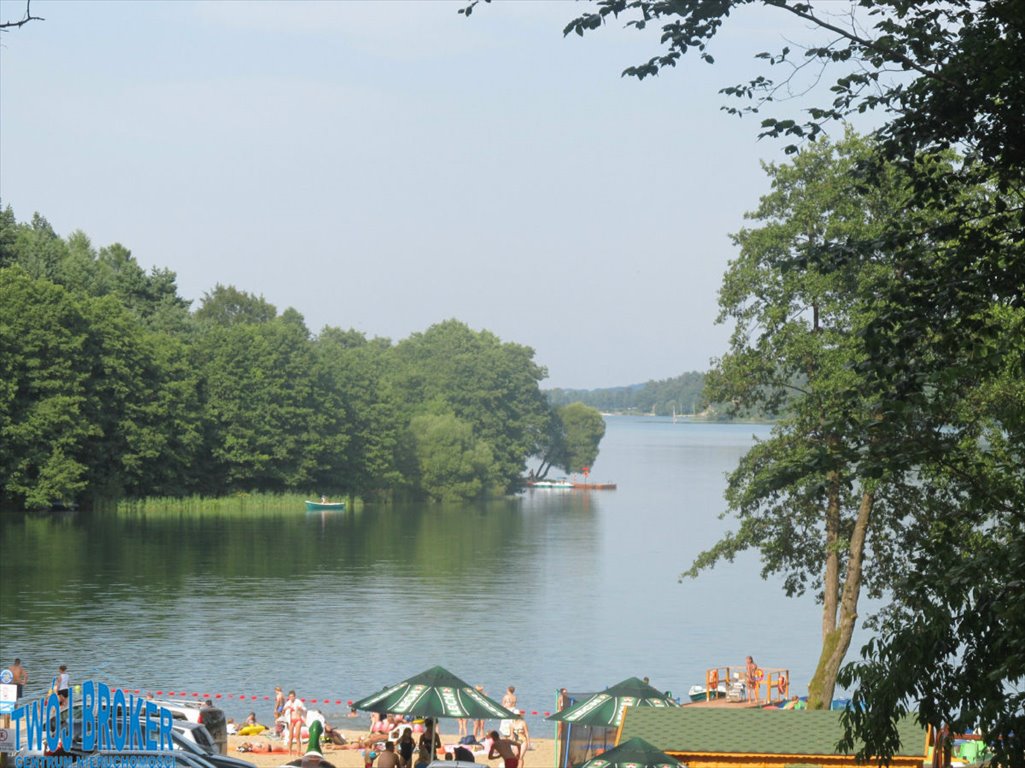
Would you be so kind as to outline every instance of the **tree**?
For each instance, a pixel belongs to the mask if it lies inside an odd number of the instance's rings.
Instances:
[[[490,332],[473,330],[459,321],[449,320],[413,335],[396,345],[394,378],[397,394],[401,400],[421,412],[450,413],[471,426],[474,436],[487,444],[492,452],[495,466],[494,482],[505,491],[519,484],[528,457],[536,454],[547,430],[551,411],[538,385],[547,373],[533,361],[533,350],[521,345],[503,342]]]
[[[471,425],[450,414],[421,414],[411,419],[410,430],[414,446],[415,467],[407,475],[415,484],[416,490],[437,501],[481,498],[489,491],[495,472],[493,454],[487,443],[475,437]]]
[[[892,211],[900,211],[906,193],[901,175],[875,190],[862,189],[850,170],[872,152],[867,142],[850,135],[838,146],[820,142],[797,155],[790,166],[767,166],[773,187],[750,217],[760,224],[733,237],[740,251],[725,275],[720,296],[720,322],[735,321],[729,349],[707,379],[710,397],[739,407],[786,408],[770,439],[755,446],[730,477],[727,494],[730,510],[738,516],[741,528],[698,557],[690,575],[751,546],[762,551],[763,574],[784,573],[787,594],[802,594],[811,586],[823,606],[821,658],[809,688],[809,707],[828,707],[833,695],[837,673],[850,645],[863,581],[876,594],[892,580],[893,563],[885,558],[873,562],[871,551],[888,552],[893,542],[871,541],[891,531],[884,518],[895,498],[907,498],[899,475],[866,473],[860,458],[874,450],[875,432],[882,417],[878,395],[856,371],[868,355],[860,332],[875,314],[874,289],[890,270],[885,253],[870,261],[852,259],[829,271],[806,266],[808,250],[846,238],[852,231],[867,239],[885,227]]]
[[[87,391],[87,368],[81,362],[87,324],[65,289],[41,279],[34,279],[18,266],[0,268],[0,445],[0,475],[3,479],[2,496],[21,501],[29,508],[46,508],[55,502],[71,502],[87,487],[87,466],[81,454],[81,445],[98,429],[83,417]]]
[[[194,315],[197,322],[226,326],[237,324],[250,324],[270,322],[277,316],[277,309],[262,297],[257,297],[233,287],[217,284],[212,291],[205,293],[199,307]]]
[[[675,65],[690,50],[711,64],[710,42],[736,9],[754,2],[801,19],[828,36],[794,55],[789,46],[758,56],[786,73],[781,83],[764,74],[722,91],[749,103],[730,112],[756,112],[771,105],[805,72],[810,90],[821,77],[832,78],[831,100],[797,115],[762,120],[762,135],[813,139],[831,121],[878,107],[889,117],[875,134],[882,151],[856,173],[871,183],[897,164],[910,180],[903,217],[896,217],[870,241],[853,235],[808,251],[805,266],[824,272],[848,260],[865,261],[875,252],[888,253],[892,272],[875,286],[879,311],[858,329],[866,354],[856,369],[869,390],[884,393],[885,421],[863,470],[883,475],[916,468],[949,490],[932,498],[931,509],[944,526],[955,529],[965,507],[974,510],[975,529],[1004,531],[994,544],[995,565],[983,572],[993,587],[1018,581],[1010,566],[1021,561],[1022,526],[1009,523],[1018,508],[1025,442],[1012,414],[991,407],[977,424],[956,416],[1011,368],[1014,382],[1025,380],[1025,364],[1007,339],[1008,317],[1022,310],[1025,279],[1025,121],[1025,16],[1021,0],[909,2],[905,0],[859,0],[841,17],[835,4],[795,0],[719,0],[715,2],[678,2],[674,0],[598,0],[596,11],[582,14],[564,29],[581,35],[619,17],[636,29],[661,23],[663,52],[623,74],[643,78]],[[844,715],[869,755],[891,756],[894,719],[902,707],[918,704],[922,720],[936,725],[938,713],[986,712],[982,726],[1000,742],[999,763],[1023,764],[1021,742],[1009,734],[1025,732],[1020,703],[976,684],[974,667],[958,665],[960,648],[931,646],[913,622],[923,616],[926,589],[899,595],[908,602],[889,611],[880,643],[903,652],[852,669],[849,679],[887,695],[863,700],[867,708]],[[1025,635],[1020,614],[1010,613],[1005,620],[972,624],[977,644],[1022,652],[1014,640]],[[977,598],[956,588],[956,580],[938,571],[946,611],[966,617],[977,607]],[[989,672],[1005,690],[1021,682],[1020,657]],[[944,690],[936,690],[928,680],[939,662],[951,665]],[[952,146],[963,154],[957,163],[930,161]],[[938,556],[935,546],[924,541],[911,558]],[[933,654],[939,660],[912,667],[899,661]],[[992,450],[986,436],[1008,437],[1003,450]],[[991,473],[1007,481],[987,486]]]
[[[598,455],[600,442],[605,433],[605,422],[599,411],[581,403],[572,403],[555,409],[548,443],[542,454],[542,462],[535,474],[537,478],[544,478],[552,466],[558,466],[568,473],[579,472],[593,464]]]

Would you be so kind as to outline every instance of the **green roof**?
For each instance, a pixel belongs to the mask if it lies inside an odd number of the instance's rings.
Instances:
[[[738,709],[693,707],[687,706],[673,709],[631,708],[626,711],[620,741],[639,736],[667,753],[685,752],[796,755],[837,755],[836,747],[843,734],[839,711],[821,710]],[[924,756],[926,731],[910,717],[904,717],[898,725],[902,746],[895,756]]]

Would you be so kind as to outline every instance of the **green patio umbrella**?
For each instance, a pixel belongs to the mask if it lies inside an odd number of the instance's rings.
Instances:
[[[680,768],[680,763],[652,745],[640,737],[634,737],[611,749],[581,764],[578,768]]]
[[[516,719],[517,715],[483,694],[439,665],[360,700],[351,705],[356,709],[384,714],[388,713],[438,718],[495,719]]]
[[[620,724],[624,708],[631,706],[674,707],[679,706],[668,692],[661,692],[638,678],[631,677],[611,687],[552,715],[546,719],[582,725],[614,727]]]

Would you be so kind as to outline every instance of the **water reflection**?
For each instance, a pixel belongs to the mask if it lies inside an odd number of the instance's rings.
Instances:
[[[514,683],[523,706],[539,712],[553,708],[556,689],[591,690],[627,677],[649,675],[658,688],[682,694],[712,664],[740,661],[748,652],[767,665],[789,666],[807,680],[818,651],[819,618],[813,601],[787,601],[776,583],[760,581],[754,556],[679,585],[676,576],[728,527],[721,519],[724,476],[766,427],[674,424],[650,420],[612,419],[591,478],[620,484],[613,492],[532,491],[511,499],[476,505],[394,505],[320,514],[297,509],[264,510],[259,516],[175,514],[84,514],[49,517],[14,515],[0,518],[4,556],[0,564],[0,662],[19,655],[30,668],[30,687],[42,691],[58,663],[68,663],[74,678],[94,677],[132,688],[233,694],[228,713],[268,715],[273,685],[296,688],[303,697],[330,698],[329,717],[342,718],[346,702],[439,663],[495,694]],[[544,735],[549,727],[538,718],[529,727]]]

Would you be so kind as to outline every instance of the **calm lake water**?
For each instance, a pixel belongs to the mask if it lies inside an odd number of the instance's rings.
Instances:
[[[750,555],[681,584],[676,577],[731,524],[719,519],[726,474],[768,426],[684,424],[649,418],[612,417],[591,479],[618,482],[618,490],[607,492],[534,491],[509,500],[469,506],[389,506],[320,515],[289,508],[248,520],[231,517],[76,515],[0,518],[0,664],[20,656],[32,676],[27,693],[42,692],[63,662],[75,681],[90,678],[145,691],[222,694],[219,703],[236,718],[252,709],[267,720],[274,685],[295,689],[344,726],[345,703],[439,663],[499,699],[507,684],[516,685],[520,706],[538,713],[553,709],[557,689],[597,690],[631,676],[649,676],[653,685],[682,697],[711,665],[742,662],[749,653],[763,666],[788,667],[802,694],[818,660],[821,613],[812,598],[787,599],[776,581],[761,581],[757,556]],[[528,718],[533,733],[550,734],[540,716]]]

